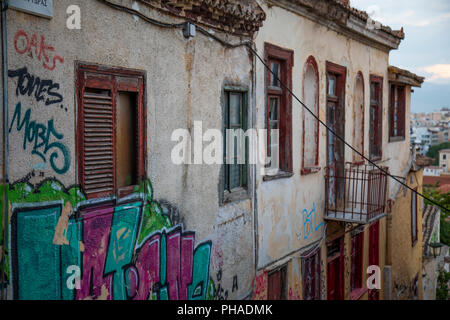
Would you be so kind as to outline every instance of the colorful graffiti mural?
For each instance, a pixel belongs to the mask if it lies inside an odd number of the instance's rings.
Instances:
[[[36,186],[23,181],[8,187],[10,224],[9,265],[8,277],[13,289],[14,299],[77,300],[90,299],[123,300],[171,299],[192,300],[212,299],[214,295],[214,285],[209,275],[212,242],[202,242],[195,247],[195,233],[183,230],[182,225],[173,226],[169,217],[163,214],[161,206],[154,200],[151,183],[147,180],[134,190],[133,194],[119,200],[111,198],[100,201],[88,201],[81,189],[76,186],[67,189],[55,179],[49,179]]]

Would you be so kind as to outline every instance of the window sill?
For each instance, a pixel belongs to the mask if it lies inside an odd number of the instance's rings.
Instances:
[[[263,181],[267,182],[270,181],[282,179],[285,179],[293,177],[294,175],[293,173],[285,172],[281,171],[274,175],[267,175],[263,177]]]
[[[373,156],[375,157],[370,157],[370,160],[373,162],[378,162],[382,160],[382,156],[375,156],[377,157]]]
[[[352,161],[354,162],[352,164],[356,166],[361,166],[365,164],[365,160],[360,160],[356,161]]]
[[[301,175],[307,175],[317,173],[321,171],[321,167],[306,167],[301,170]]]
[[[394,137],[390,137],[389,141],[390,143],[397,142],[405,141],[406,140],[405,137],[400,136],[396,136]]]
[[[223,206],[242,201],[251,199],[248,190],[243,188],[238,188],[230,192],[228,191],[224,192],[222,197],[221,206]]]
[[[350,300],[360,300],[363,295],[367,292],[368,292],[368,289],[364,288],[357,288],[359,289],[354,289],[350,294]]]

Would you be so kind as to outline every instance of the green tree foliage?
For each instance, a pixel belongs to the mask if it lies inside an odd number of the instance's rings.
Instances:
[[[438,286],[437,284],[436,293],[436,300],[446,300],[450,299],[448,284],[450,280],[450,272],[446,272],[442,267],[439,267]]]
[[[429,151],[427,152],[426,156],[434,159],[434,165],[438,165],[439,163],[439,151],[442,150],[446,149],[450,149],[450,142],[446,142],[439,145],[434,146],[430,147]]]

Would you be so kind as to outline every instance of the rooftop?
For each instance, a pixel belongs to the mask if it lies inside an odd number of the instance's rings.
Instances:
[[[407,70],[398,68],[398,67],[393,66],[389,66],[389,80],[392,82],[396,82],[398,83],[410,85],[416,87],[421,87],[425,79],[425,78],[417,75]]]
[[[353,38],[368,45],[387,51],[394,49],[398,49],[400,43],[405,37],[403,29],[399,30],[393,30],[389,27],[377,22],[371,20],[367,12],[356,9],[350,5],[348,0],[265,0],[270,5],[275,5],[304,16],[310,19],[342,34]]]
[[[140,0],[140,1],[160,10],[186,19],[228,32],[238,34],[252,34],[258,31],[266,17],[265,13],[255,0]]]

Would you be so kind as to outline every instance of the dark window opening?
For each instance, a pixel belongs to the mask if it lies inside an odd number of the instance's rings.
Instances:
[[[364,239],[364,232],[360,232],[359,234],[353,236],[352,239],[351,265],[351,292],[357,289],[361,289],[363,286],[362,280],[363,272],[363,261]]]
[[[292,88],[293,51],[285,49],[266,43],[265,48],[266,59],[272,72],[267,72],[266,83],[267,100],[266,113],[267,143],[267,153],[271,160],[268,166],[268,176],[276,177],[281,176],[285,173],[292,173],[292,99],[289,93],[280,83],[281,80],[288,88]]]
[[[320,300],[321,279],[320,276],[321,275],[320,268],[321,252],[320,250],[317,252],[312,254],[307,258],[303,260],[303,300]]]
[[[116,150],[116,165],[117,187],[120,188],[136,185],[138,181],[136,164],[137,164],[136,156],[137,138],[137,128],[136,103],[137,101],[135,93],[125,92],[119,92],[117,98],[117,113]]]
[[[240,136],[240,132],[245,134],[248,128],[247,121],[247,94],[243,92],[225,91],[225,98],[224,133],[224,153],[225,169],[224,190],[230,192],[236,189],[246,189],[248,185],[247,181],[248,171],[248,156],[249,140],[244,136]],[[227,133],[229,134],[230,130],[236,134],[233,141],[227,141]]]
[[[406,97],[406,91],[404,86],[400,86],[392,84],[391,86],[390,117],[390,136],[391,140],[395,141],[404,140],[405,136],[405,131]]]
[[[382,114],[383,116],[382,107],[382,92],[383,78],[375,76],[371,76],[371,81],[370,90],[371,94],[370,101],[370,125],[369,129],[370,145],[370,156],[371,160],[380,160],[382,157]]]

